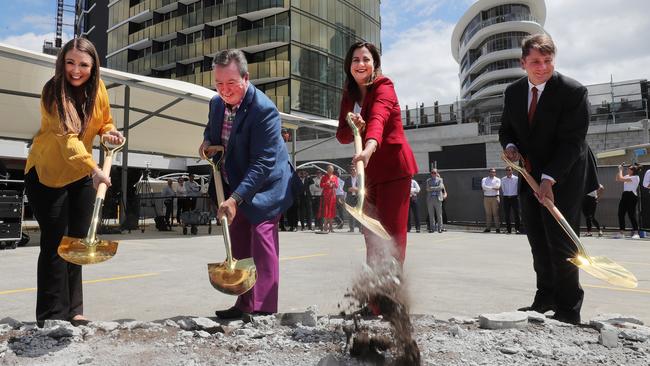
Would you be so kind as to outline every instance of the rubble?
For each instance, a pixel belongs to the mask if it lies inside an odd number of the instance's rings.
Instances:
[[[614,348],[619,346],[618,340],[619,336],[619,331],[612,326],[606,325],[608,326],[603,326],[600,330],[599,343],[606,347],[610,348]]]
[[[204,329],[184,330],[178,327],[181,318],[166,319],[151,323],[157,326],[152,328],[124,326],[134,321],[106,322],[92,322],[87,326],[78,327],[74,333],[83,333],[84,337],[70,336],[70,330],[56,334],[53,329],[68,329],[68,322],[48,322],[49,328],[39,329],[27,324],[0,335],[0,364],[17,365],[100,365],[115,366],[128,364],[185,365],[272,365],[285,366],[308,365],[333,366],[359,366],[364,364],[351,356],[344,328],[352,325],[354,321],[338,315],[319,314],[315,326],[294,325],[290,326],[282,325],[275,316],[260,316],[246,324],[240,321],[227,323],[211,318],[182,318],[210,329],[214,324],[232,331],[212,334]],[[420,350],[422,365],[500,365],[534,366],[541,365],[608,365],[647,366],[650,362],[650,340],[641,336],[647,327],[632,322],[623,322],[600,329],[574,326],[557,326],[550,322],[528,322],[521,328],[500,329],[494,330],[479,328],[478,322],[463,322],[461,317],[454,317],[448,321],[436,319],[433,315],[411,316],[412,334]],[[373,347],[384,359],[386,366],[397,359],[393,349],[383,349],[392,329],[389,323],[381,317],[366,317],[359,320],[359,328],[374,339]]]
[[[529,315],[524,312],[514,311],[516,312],[507,312],[496,314],[483,314],[479,316],[479,324],[480,328],[489,329],[506,329],[513,328],[520,329],[526,327]]]

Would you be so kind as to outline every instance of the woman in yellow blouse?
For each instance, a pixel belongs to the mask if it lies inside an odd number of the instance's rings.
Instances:
[[[41,231],[40,248],[37,271],[37,296],[36,317],[39,327],[48,319],[69,320],[75,325],[88,323],[83,314],[82,275],[81,267],[67,262],[58,256],[57,249],[62,236],[85,237],[90,224],[96,187],[102,182],[110,185],[110,178],[104,174],[92,157],[92,146],[95,136],[100,136],[113,144],[121,143],[123,136],[113,126],[107,91],[100,77],[99,60],[96,50],[91,42],[82,38],[76,38],[66,43],[56,60],[55,74],[44,86],[41,96],[41,126],[33,140],[25,170],[26,193]]]

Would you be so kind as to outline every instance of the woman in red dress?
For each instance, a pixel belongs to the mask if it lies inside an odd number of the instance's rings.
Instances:
[[[332,165],[327,165],[327,174],[323,176],[320,182],[320,186],[322,189],[322,194],[320,204],[319,216],[324,219],[323,228],[323,233],[333,232],[332,222],[334,217],[336,216],[336,190],[338,187],[338,179],[334,174],[334,169]]]
[[[362,161],[366,168],[365,173],[366,198],[363,212],[378,219],[392,238],[390,245],[394,257],[402,264],[405,258],[407,224],[411,178],[418,170],[414,155],[406,139],[402,124],[400,106],[391,80],[381,74],[381,64],[379,52],[372,43],[358,42],[351,46],[344,60],[344,69],[346,80],[340,109],[339,124],[336,135],[339,142],[346,144],[353,142],[352,131],[345,118],[350,111],[354,113],[353,121],[360,130],[364,148],[362,152],[354,156],[352,162]],[[385,260],[381,249],[385,244],[381,238],[364,229],[367,251],[367,262],[371,265]]]

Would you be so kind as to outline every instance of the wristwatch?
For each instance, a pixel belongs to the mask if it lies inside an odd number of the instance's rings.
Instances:
[[[240,196],[235,192],[233,192],[230,197],[234,199],[237,205],[239,206],[243,201],[242,197]]]

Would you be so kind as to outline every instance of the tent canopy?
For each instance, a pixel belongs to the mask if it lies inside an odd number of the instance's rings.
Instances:
[[[125,118],[128,118],[128,151],[183,157],[195,157],[208,116],[208,102],[217,92],[194,84],[176,80],[148,77],[109,69],[101,68],[101,76],[108,89],[114,123],[119,129],[123,129]],[[39,100],[42,87],[53,76],[55,57],[2,44],[0,45],[0,137],[27,141],[31,140],[40,127],[40,115]],[[305,127],[331,132],[336,129],[336,122],[331,120],[314,120],[296,115],[281,113],[284,127],[294,129]],[[125,111],[126,104],[130,107]]]

